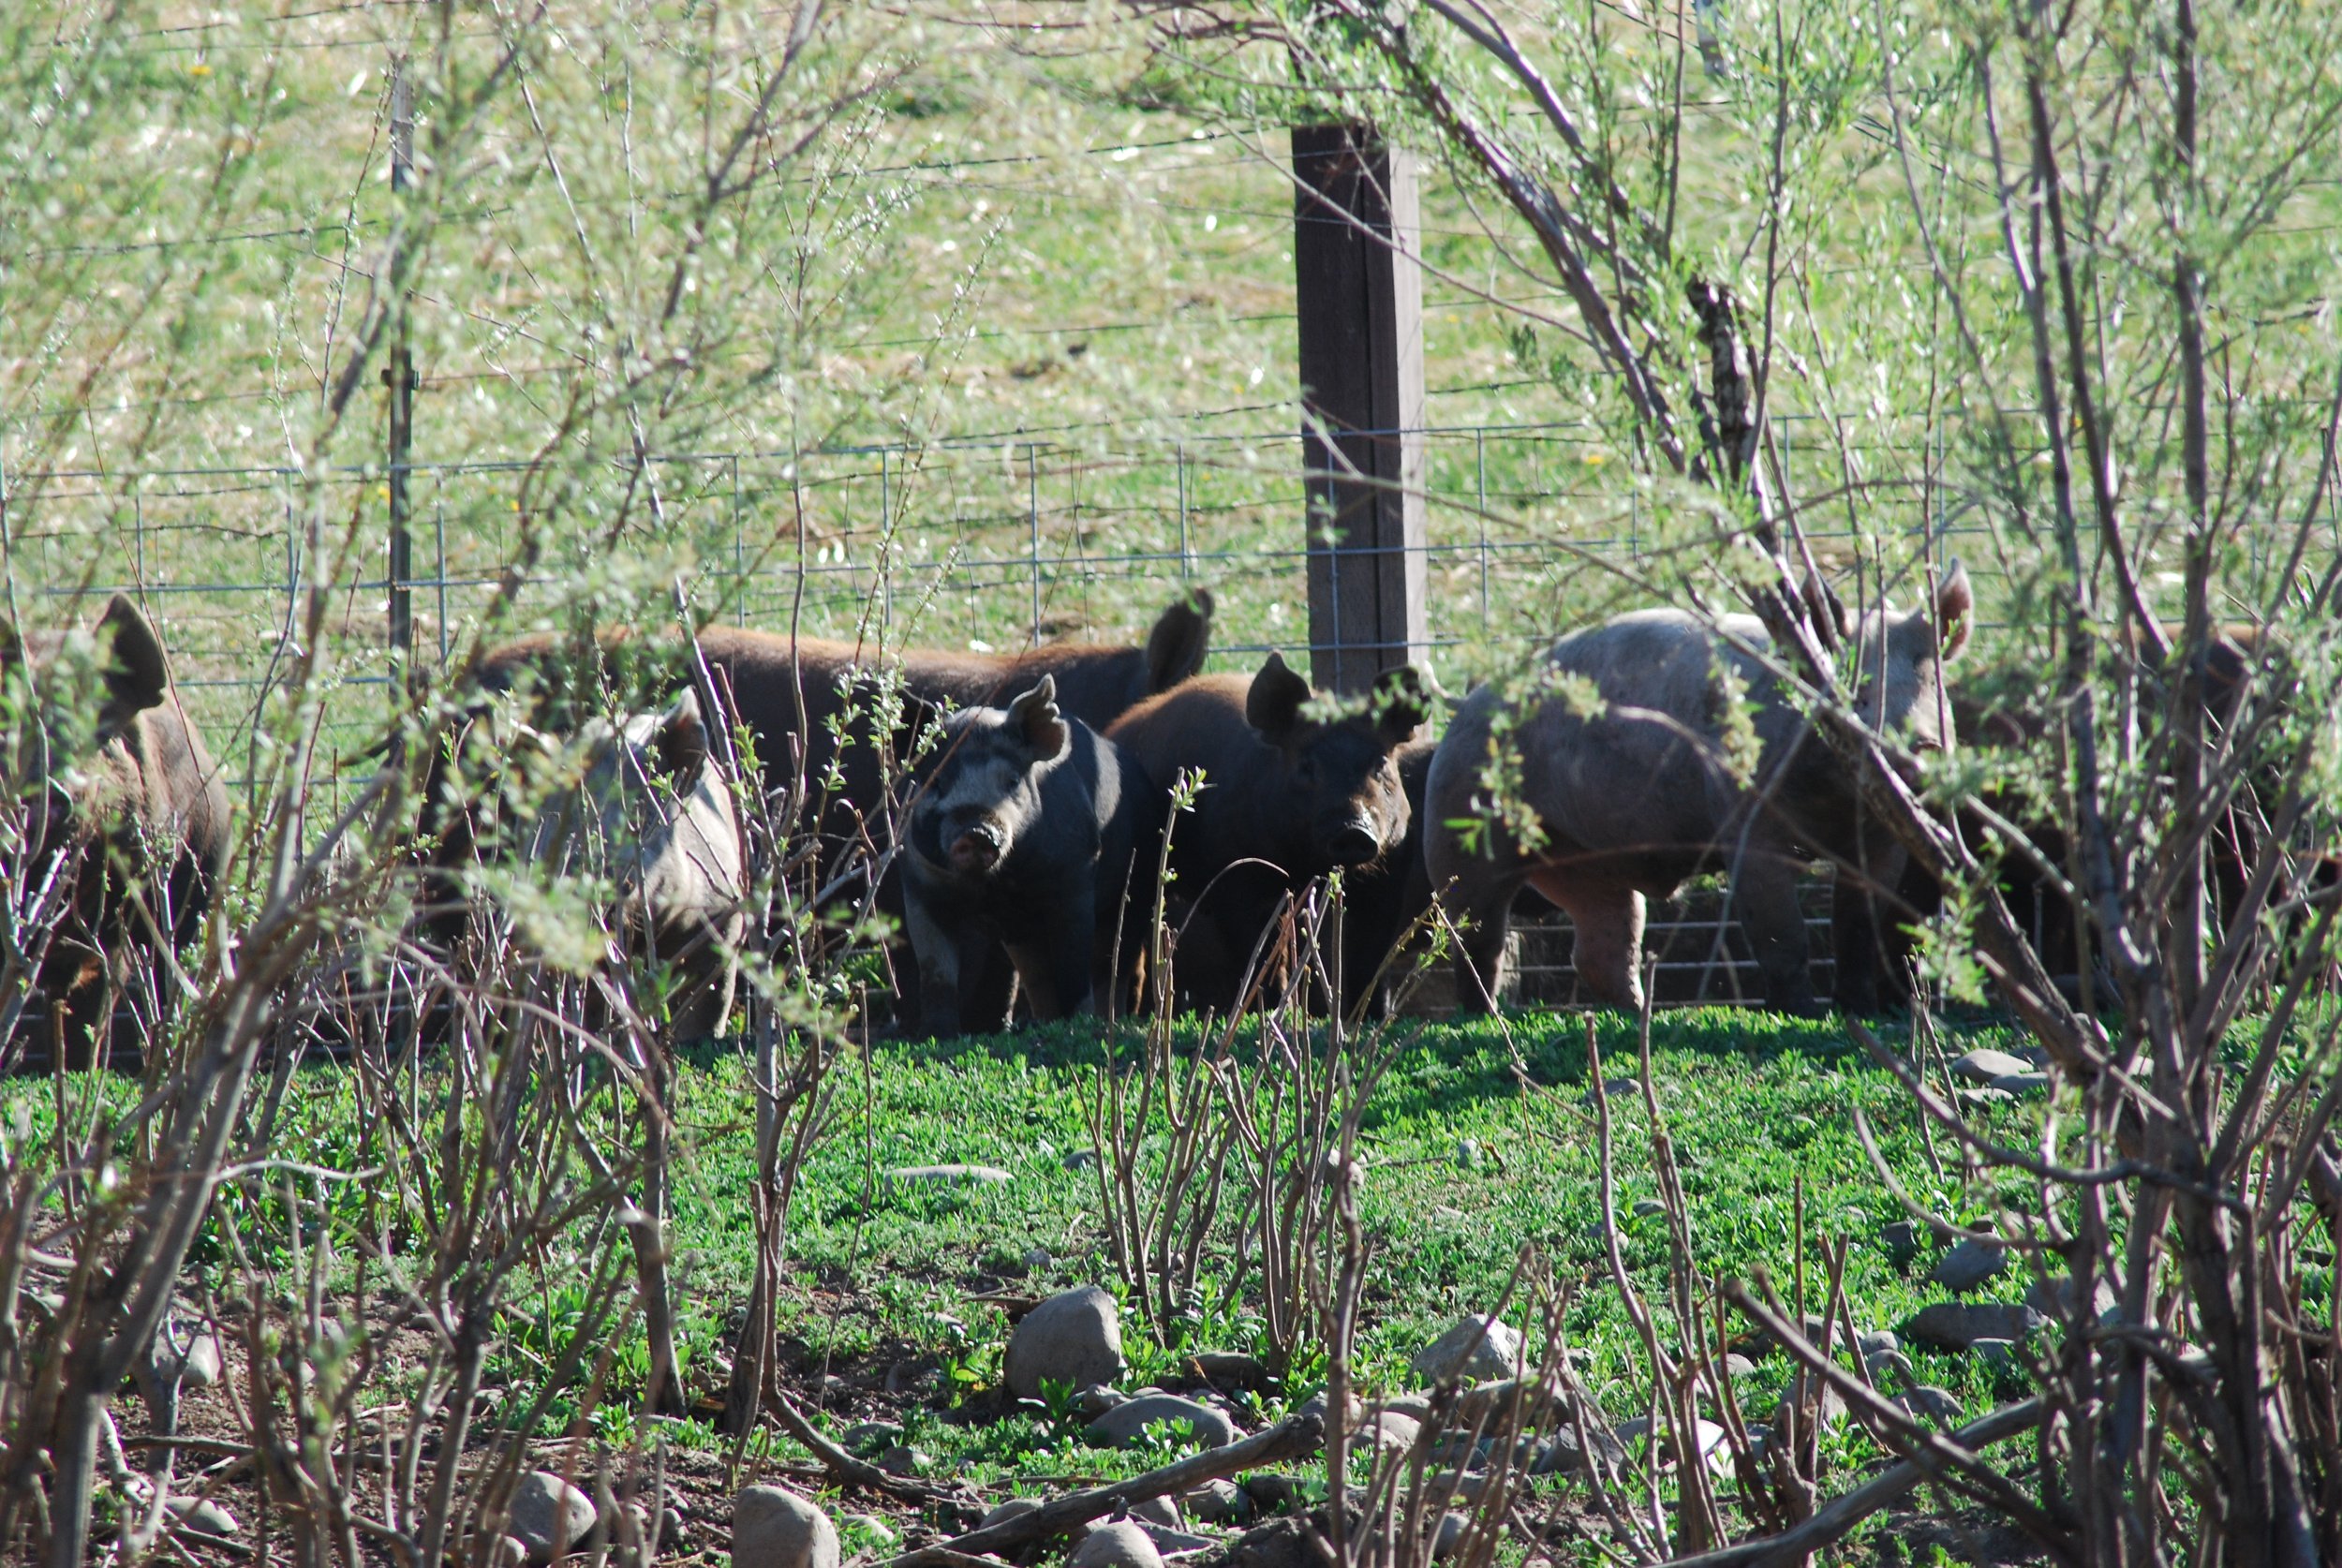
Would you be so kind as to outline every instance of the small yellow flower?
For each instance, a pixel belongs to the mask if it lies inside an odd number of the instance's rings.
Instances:
[[[212,67],[207,64],[199,62],[190,66],[188,73],[192,76],[200,77],[210,75]]]

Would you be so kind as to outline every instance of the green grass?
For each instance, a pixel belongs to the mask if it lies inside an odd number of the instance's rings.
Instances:
[[[880,1045],[839,1063],[827,1132],[808,1162],[793,1213],[780,1334],[801,1368],[880,1380],[898,1363],[897,1410],[920,1451],[977,1476],[1119,1472],[1146,1457],[1088,1451],[1072,1424],[1031,1413],[995,1419],[1002,1314],[971,1295],[1112,1282],[1094,1174],[1066,1158],[1090,1146],[1083,1111],[1105,1058],[1096,1032],[1061,1027],[1014,1037]],[[1500,1026],[1415,1026],[1366,1116],[1361,1219],[1372,1250],[1356,1373],[1370,1389],[1405,1392],[1408,1358],[1460,1314],[1494,1304],[1522,1247],[1534,1247],[1572,1299],[1566,1326],[1595,1395],[1622,1420],[1648,1397],[1642,1354],[1603,1260],[1594,1112],[1588,1102],[1583,1018],[1523,1013]],[[1859,1327],[1893,1328],[1934,1295],[1877,1244],[1881,1225],[1903,1215],[1859,1147],[1850,1110],[1862,1107],[1896,1176],[1917,1197],[1957,1220],[2025,1206],[2023,1191],[1963,1188],[1953,1150],[1939,1178],[1926,1161],[1908,1100],[1831,1025],[1714,1009],[1663,1014],[1654,1026],[1653,1074],[1688,1195],[1695,1263],[1704,1278],[1768,1272],[1786,1294],[1794,1276],[1797,1191],[1803,1189],[1810,1309],[1820,1308],[1822,1240],[1852,1238],[1846,1283]],[[686,1357],[703,1356],[726,1339],[752,1265],[750,1102],[743,1061],[719,1050],[684,1068],[679,1113],[686,1132],[674,1235]],[[515,1281],[489,1379],[514,1409],[535,1395],[584,1299],[584,1232]],[[351,1170],[361,1160],[352,1077],[334,1067],[299,1074],[273,1150],[278,1158]],[[1660,1301],[1668,1261],[1664,1220],[1632,1214],[1653,1192],[1648,1127],[1638,1096],[1614,1098],[1623,1251],[1641,1291]],[[293,1262],[282,1206],[241,1191],[224,1201],[197,1263],[227,1284],[226,1226],[280,1280]],[[328,1185],[324,1219],[344,1261],[363,1250],[368,1194],[358,1184]],[[889,1167],[942,1162],[997,1164],[1013,1175],[996,1187],[888,1184]],[[1990,1374],[1971,1363],[1914,1352],[1920,1376],[1983,1408],[1994,1395]],[[1257,1322],[1249,1301],[1181,1348],[1253,1349]],[[1126,1311],[1134,1385],[1175,1364]],[[1631,1072],[1633,1035],[1623,1019],[1598,1020],[1607,1075]],[[48,1085],[17,1083],[7,1093],[43,1136],[54,1109]],[[2005,1105],[1983,1117],[1985,1129],[2023,1143],[2041,1113]],[[1249,1413],[1263,1422],[1317,1385],[1306,1369]],[[640,1334],[619,1347],[614,1388],[640,1387]],[[1749,1402],[1759,1411],[1786,1368],[1765,1363]],[[125,1086],[92,1079],[74,1091],[118,1102]],[[694,1421],[671,1434],[690,1444],[716,1441]],[[1961,1043],[2001,1042],[2005,1031],[1979,1025]],[[2013,1270],[1995,1289],[2013,1299],[2024,1287]],[[612,1436],[626,1425],[614,1410],[600,1419]],[[1208,1263],[1206,1277],[1226,1277],[1225,1254]],[[426,1106],[446,1082],[425,1072]]]

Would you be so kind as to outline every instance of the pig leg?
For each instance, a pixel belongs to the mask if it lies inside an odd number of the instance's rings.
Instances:
[[[905,922],[919,976],[919,1028],[924,1033],[940,1038],[961,1034],[960,1009],[961,952],[957,934],[946,928],[916,888],[906,890]]]
[[[1902,901],[1901,883],[1907,856],[1898,846],[1873,853],[1866,864],[1840,865],[1833,882],[1831,916],[1835,981],[1832,998],[1841,1014],[1878,1013],[1900,990],[1889,937]]]
[[[1764,980],[1768,1007],[1783,1013],[1811,1015],[1819,1011],[1811,982],[1810,950],[1803,916],[1798,903],[1795,863],[1776,854],[1753,850],[1732,869],[1731,913],[1741,924]]]
[[[1573,964],[1581,984],[1598,999],[1612,1006],[1639,1012],[1644,999],[1638,967],[1647,905],[1641,893],[1624,882],[1568,879],[1548,869],[1532,875],[1529,884],[1569,915],[1573,925]]]
[[[1011,1026],[1018,976],[1010,951],[986,932],[972,930],[963,936],[961,944],[959,1004],[962,1027],[973,1033],[999,1033]]]
[[[1098,1011],[1093,994],[1092,949],[1100,938],[1093,916],[1095,893],[1085,885],[1054,911],[1036,942],[1011,949],[1020,981],[1030,997],[1035,1019],[1050,1021]]]

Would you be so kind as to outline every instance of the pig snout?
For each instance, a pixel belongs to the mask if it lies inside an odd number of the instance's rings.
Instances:
[[[1337,825],[1329,836],[1327,847],[1334,864],[1344,866],[1358,866],[1370,864],[1379,857],[1383,848],[1381,838],[1371,822],[1362,818],[1353,818]]]
[[[999,864],[1006,849],[1006,837],[998,825],[989,821],[981,821],[966,827],[950,844],[948,852],[954,869],[965,872],[981,872],[989,870]]]

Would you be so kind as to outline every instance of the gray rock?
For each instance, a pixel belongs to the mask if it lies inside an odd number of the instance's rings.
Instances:
[[[1125,1516],[1144,1525],[1154,1525],[1172,1530],[1183,1530],[1185,1524],[1176,1501],[1167,1496],[1159,1496],[1134,1503],[1124,1510]]]
[[[1104,1384],[1090,1385],[1078,1391],[1072,1401],[1072,1410],[1085,1420],[1092,1420],[1128,1400],[1132,1396]]]
[[[1886,1385],[1895,1381],[1907,1383],[1915,1369],[1910,1358],[1898,1350],[1872,1352],[1863,1360],[1874,1385]]]
[[[1521,1338],[1517,1330],[1488,1314],[1474,1314],[1464,1317],[1429,1347],[1418,1353],[1410,1364],[1413,1374],[1421,1382],[1434,1383],[1458,1378],[1476,1382],[1515,1378],[1521,1369]]]
[[[1450,1502],[1477,1503],[1490,1478],[1485,1472],[1448,1470],[1430,1477],[1427,1489],[1430,1500],[1436,1506]]]
[[[1480,1162],[1481,1153],[1480,1146],[1475,1140],[1464,1139],[1459,1142],[1457,1148],[1457,1163],[1465,1169],[1476,1168]]]
[[[1857,1337],[1857,1351],[1866,1357],[1878,1354],[1901,1351],[1901,1339],[1890,1330],[1859,1331]]]
[[[2026,1072],[2002,1075],[1993,1080],[1989,1087],[2019,1100],[2046,1097],[2050,1092],[2051,1083],[2048,1073],[2034,1072]]]
[[[837,1568],[840,1552],[837,1531],[826,1514],[812,1502],[782,1487],[757,1485],[741,1490],[734,1499],[731,1568]]]
[[[1415,1393],[1383,1400],[1380,1407],[1383,1412],[1405,1416],[1419,1423],[1430,1418],[1432,1397],[1428,1393]]]
[[[1753,1376],[1756,1370],[1756,1364],[1746,1356],[1737,1353],[1728,1353],[1725,1359],[1726,1370],[1734,1381],[1743,1380]]]
[[[1801,1404],[1816,1405],[1820,1424],[1825,1429],[1842,1424],[1847,1413],[1845,1399],[1824,1379],[1808,1385],[1808,1374],[1801,1370],[1792,1377],[1773,1413],[1772,1423],[1776,1433],[1786,1435],[1792,1412]]]
[[[1579,1430],[1564,1425],[1537,1453],[1531,1465],[1534,1473],[1575,1473],[1586,1464],[1587,1445]],[[1593,1451],[1612,1466],[1623,1464],[1627,1457],[1625,1447],[1617,1435],[1598,1425],[1593,1428]]]
[[[2006,1270],[2008,1261],[2007,1250],[1996,1243],[1972,1237],[1957,1244],[1941,1258],[1926,1279],[1960,1294],[1979,1288]]]
[[[1414,1445],[1420,1434],[1421,1423],[1414,1417],[1395,1412],[1386,1410],[1375,1414],[1352,1435],[1352,1447],[1403,1453]]]
[[[897,1184],[991,1185],[1012,1180],[1012,1172],[986,1165],[952,1163],[895,1168],[884,1173],[885,1179]]]
[[[1078,1172],[1093,1168],[1098,1164],[1096,1153],[1089,1149],[1076,1149],[1068,1152],[1064,1157],[1062,1163],[1070,1171]]]
[[[183,1391],[211,1387],[218,1383],[225,1364],[218,1338],[208,1329],[191,1328],[183,1324],[166,1324],[148,1348],[145,1371],[163,1383],[177,1383]]]
[[[859,1455],[897,1443],[903,1439],[904,1431],[900,1424],[892,1422],[863,1422],[849,1427],[838,1438],[839,1445],[851,1453]]]
[[[1601,1087],[1603,1093],[1614,1105],[1623,1099],[1630,1101],[1634,1107],[1639,1108],[1641,1104],[1640,1093],[1641,1087],[1640,1079],[1629,1076],[1613,1076],[1603,1081]],[[1591,1109],[1596,1104],[1596,1092],[1591,1084],[1583,1097],[1584,1103]]]
[[[230,1541],[242,1540],[242,1527],[234,1514],[222,1504],[210,1499],[172,1496],[164,1504],[179,1528]]]
[[[1908,1388],[1896,1401],[1917,1418],[1942,1427],[1957,1427],[1964,1414],[1962,1401],[1947,1390],[1932,1385],[1918,1384]]]
[[[869,1535],[881,1545],[891,1545],[898,1538],[896,1531],[882,1517],[868,1514],[849,1514],[841,1516],[841,1522],[854,1526]]]
[[[1111,1294],[1095,1286],[1083,1286],[1051,1295],[1035,1306],[1015,1326],[1004,1356],[1004,1379],[1013,1396],[1022,1398],[1040,1398],[1044,1380],[1080,1388],[1112,1383],[1124,1369],[1118,1309]]]
[[[1161,1568],[1162,1556],[1154,1542],[1139,1525],[1127,1521],[1119,1521],[1097,1526],[1068,1558],[1068,1568]]]
[[[1652,1218],[1665,1215],[1668,1211],[1665,1204],[1655,1199],[1645,1199],[1637,1202],[1633,1206],[1632,1213],[1636,1218]]]
[[[1249,1522],[1256,1511],[1252,1496],[1230,1480],[1214,1479],[1189,1492],[1184,1499],[1185,1513],[1202,1524],[1223,1527],[1240,1526]]]
[[[2025,1293],[2025,1303],[2047,1318],[2067,1318],[2072,1316],[2072,1306],[2078,1294],[2078,1286],[2072,1276],[2037,1279]],[[2120,1316],[2119,1300],[2112,1282],[2101,1277],[2095,1280],[2092,1316],[2103,1324]]]
[[[1240,1353],[1216,1352],[1198,1352],[1191,1358],[1205,1378],[1216,1385],[1246,1389],[1265,1389],[1269,1380],[1268,1368],[1257,1356]]]
[[[1442,1516],[1431,1546],[1431,1556],[1434,1561],[1443,1561],[1451,1556],[1462,1543],[1469,1522],[1463,1514],[1450,1512]]]
[[[1973,1105],[1981,1106],[2013,1103],[2016,1098],[2008,1091],[1988,1086],[1972,1087],[1964,1087],[1956,1089],[1955,1096],[1961,1102]]]
[[[1303,1482],[1292,1475],[1276,1472],[1263,1472],[1247,1476],[1239,1485],[1261,1511],[1270,1513],[1288,1512],[1306,1504],[1308,1495]]]
[[[1021,1497],[1007,1500],[995,1505],[983,1516],[980,1528],[987,1529],[993,1526],[1035,1511],[1041,1506],[1040,1501],[1032,1498]]]
[[[1950,1064],[1951,1074],[1976,1085],[1991,1085],[1998,1078],[2029,1072],[2034,1064],[2008,1052],[1987,1048],[1979,1048],[1964,1054]]]
[[[1969,1352],[1994,1368],[2006,1370],[2024,1369],[2028,1364],[2014,1340],[1989,1338],[1977,1339],[1969,1347]]]
[[[1141,1520],[1140,1527],[1154,1544],[1159,1554],[1166,1561],[1183,1560],[1214,1550],[1224,1544],[1219,1537],[1201,1534]]]
[[[923,1451],[896,1442],[880,1451],[872,1461],[882,1470],[899,1476],[914,1476],[925,1472],[932,1464],[932,1458]]]
[[[1975,1303],[1940,1303],[1920,1310],[1908,1324],[1909,1339],[1917,1344],[1936,1350],[1964,1351],[1982,1339],[2012,1340],[2026,1338],[2041,1327],[2045,1320],[2039,1312],[2023,1304]]]
[[[1021,1254],[1020,1263],[1023,1272],[1028,1275],[1046,1270],[1054,1261],[1053,1256],[1045,1247],[1036,1245],[1029,1248]]]
[[[1139,1442],[1148,1427],[1161,1422],[1183,1426],[1207,1448],[1222,1447],[1236,1440],[1234,1425],[1223,1413],[1197,1401],[1167,1394],[1154,1394],[1133,1398],[1106,1412],[1085,1428],[1085,1435],[1095,1443],[1123,1445]]]
[[[528,1561],[528,1548],[525,1543],[511,1535],[499,1534],[493,1538],[482,1558],[485,1568],[524,1568]]]
[[[583,1545],[597,1522],[597,1510],[589,1495],[552,1472],[537,1471],[523,1476],[512,1497],[508,1526],[510,1534],[524,1543],[530,1564],[544,1564]]]
[[[1897,1262],[1905,1262],[1917,1255],[1930,1233],[1919,1221],[1907,1219],[1892,1222],[1882,1228],[1880,1235],[1881,1244]]]
[[[1697,1419],[1696,1430],[1696,1442],[1699,1452],[1712,1468],[1721,1460],[1727,1464],[1730,1457],[1727,1434],[1720,1425],[1705,1419]],[[1672,1447],[1664,1440],[1653,1440],[1651,1418],[1638,1417],[1620,1426],[1615,1432],[1616,1441],[1629,1448],[1650,1440],[1655,1456],[1664,1460]]]

